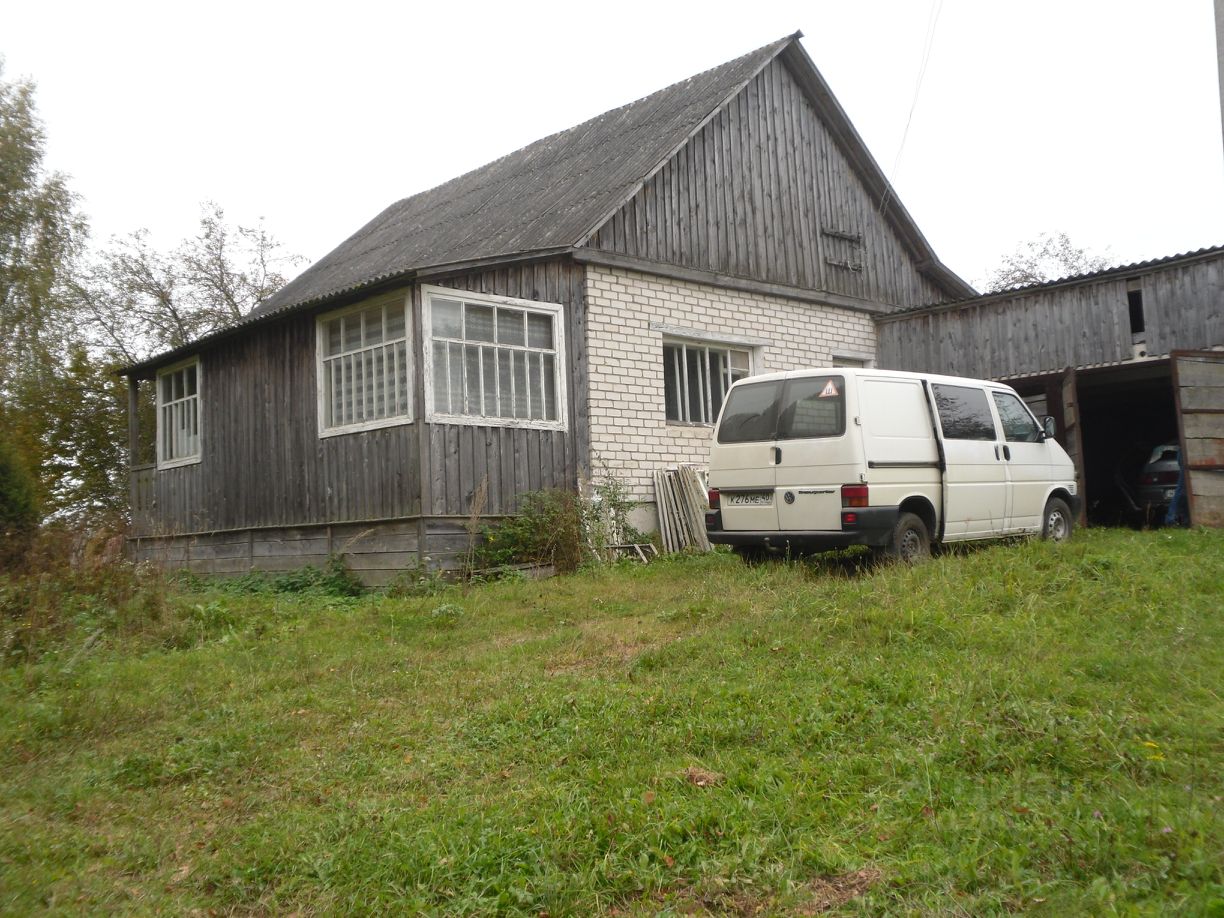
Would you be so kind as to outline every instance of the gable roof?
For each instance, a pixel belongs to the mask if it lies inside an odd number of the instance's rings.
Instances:
[[[952,296],[967,297],[977,292],[938,260],[799,41],[803,33],[796,32],[738,58],[539,141],[438,186],[392,204],[343,243],[259,305],[239,323],[124,370],[131,375],[195,351],[200,344],[232,335],[249,325],[272,316],[315,305],[430,268],[570,251],[582,245],[771,61],[780,56],[786,61],[895,230],[911,251],[919,268]]]
[[[789,43],[797,39],[794,34],[569,129],[550,136],[441,185],[391,205],[341,245],[255,309],[253,316],[320,300],[418,268],[575,246],[610,214],[726,100],[735,94]]]

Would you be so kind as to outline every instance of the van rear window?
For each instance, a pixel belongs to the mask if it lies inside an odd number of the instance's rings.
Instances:
[[[719,443],[740,443],[775,439],[777,423],[778,396],[782,386],[779,380],[738,386],[732,389],[726,403],[718,431],[717,438]]]
[[[717,440],[721,443],[734,443],[841,436],[845,429],[845,386],[843,376],[819,376],[741,385],[731,390],[718,431]]]
[[[779,417],[777,439],[815,438],[841,436],[845,429],[845,391],[844,378],[840,376],[804,377],[789,380],[783,400],[785,406]]]

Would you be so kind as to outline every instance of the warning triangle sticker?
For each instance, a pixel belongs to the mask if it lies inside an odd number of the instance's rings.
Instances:
[[[823,398],[837,397],[839,393],[833,379],[829,379],[820,393],[818,397]]]

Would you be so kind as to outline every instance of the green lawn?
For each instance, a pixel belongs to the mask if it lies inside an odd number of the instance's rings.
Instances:
[[[858,568],[851,560],[747,568],[725,553],[587,572],[547,581],[494,583],[408,599],[183,591],[169,600],[179,626],[169,647],[136,634],[125,642],[80,627],[40,659],[0,669],[0,912],[327,913],[375,911],[550,914],[873,914],[1108,913],[1224,915],[1224,532],[1085,532],[1068,544],[1011,543],[946,555],[920,567]]]

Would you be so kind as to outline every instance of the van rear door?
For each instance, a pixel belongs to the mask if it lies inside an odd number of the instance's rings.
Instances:
[[[783,385],[782,379],[756,383],[739,383],[731,389],[724,405],[716,435],[718,447],[712,451],[710,470],[711,484],[719,487],[723,529],[739,531],[772,530],[778,529],[778,517],[774,499],[776,476],[776,430],[779,398]]]
[[[841,529],[841,484],[858,481],[858,445],[855,437],[847,435],[847,397],[845,377],[841,375],[795,376],[787,381],[779,414],[775,455],[777,459],[776,486],[779,529],[794,531],[835,531]]]

